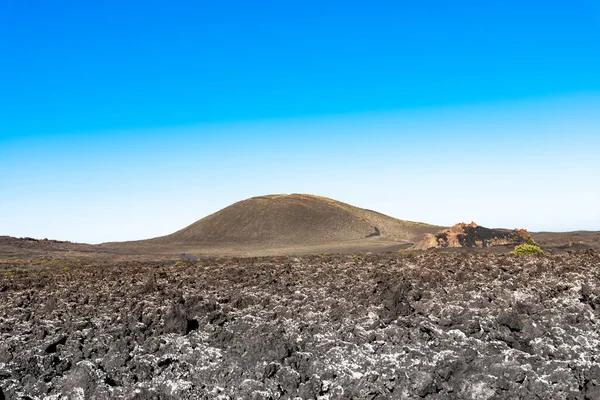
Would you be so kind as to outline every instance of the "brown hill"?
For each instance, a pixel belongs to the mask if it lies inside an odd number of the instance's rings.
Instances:
[[[534,243],[529,232],[524,229],[515,229],[511,231],[503,229],[491,229],[480,226],[473,222],[471,224],[461,223],[455,225],[449,228],[443,229],[433,234],[426,234],[423,240],[415,245],[415,249],[444,248],[466,247],[469,248],[484,248],[497,246],[512,245],[523,243]]]
[[[324,197],[302,194],[272,195],[256,197],[238,202],[200,220],[181,230],[169,235],[145,241],[137,242],[159,246],[184,245],[191,246],[236,248],[236,246],[264,248],[308,246],[347,242],[370,241],[413,242],[420,239],[426,233],[434,232],[440,227],[419,223],[399,220],[380,213],[356,207]]]

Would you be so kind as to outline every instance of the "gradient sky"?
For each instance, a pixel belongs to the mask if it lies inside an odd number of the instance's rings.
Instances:
[[[368,1],[219,1],[104,1],[100,2],[1,0],[0,11],[0,234],[88,242],[141,239],[170,233],[234,202],[255,195],[278,193],[314,193],[402,218],[444,225],[473,220],[484,226],[558,231],[582,229],[600,230],[600,4],[597,0],[549,1]]]

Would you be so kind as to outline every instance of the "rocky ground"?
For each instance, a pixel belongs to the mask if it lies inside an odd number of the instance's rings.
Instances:
[[[256,258],[248,259],[208,259],[197,262],[127,262],[85,265],[72,261],[5,263],[0,279],[0,399],[451,399],[600,399],[600,252],[588,250],[530,258],[503,254],[439,253]]]

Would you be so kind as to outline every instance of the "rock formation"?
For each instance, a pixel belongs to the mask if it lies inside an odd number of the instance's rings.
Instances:
[[[511,231],[502,229],[491,229],[480,226],[473,222],[469,224],[463,223],[457,224],[449,228],[441,230],[434,234],[427,234],[423,240],[415,245],[416,249],[442,248],[455,247],[482,248],[506,245],[515,245],[523,243],[533,243],[531,236],[527,230],[518,228]]]
[[[565,399],[596,400],[600,398],[600,280],[597,273],[600,253],[588,250],[529,258],[503,254],[429,252],[413,255],[320,256],[234,259],[203,259],[195,265],[172,262],[135,262],[79,267],[33,265],[0,277],[0,399],[116,399],[120,400],[275,399],[401,399],[452,400]]]

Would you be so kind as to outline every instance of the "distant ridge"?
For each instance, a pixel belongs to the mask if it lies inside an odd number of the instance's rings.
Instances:
[[[250,198],[233,204],[194,223],[172,234],[142,242],[160,245],[193,245],[222,246],[251,245],[265,248],[277,246],[300,246],[352,241],[381,240],[411,242],[421,239],[424,234],[437,231],[439,227],[426,224],[399,220],[377,212],[356,207],[329,198],[305,194],[278,194]]]

